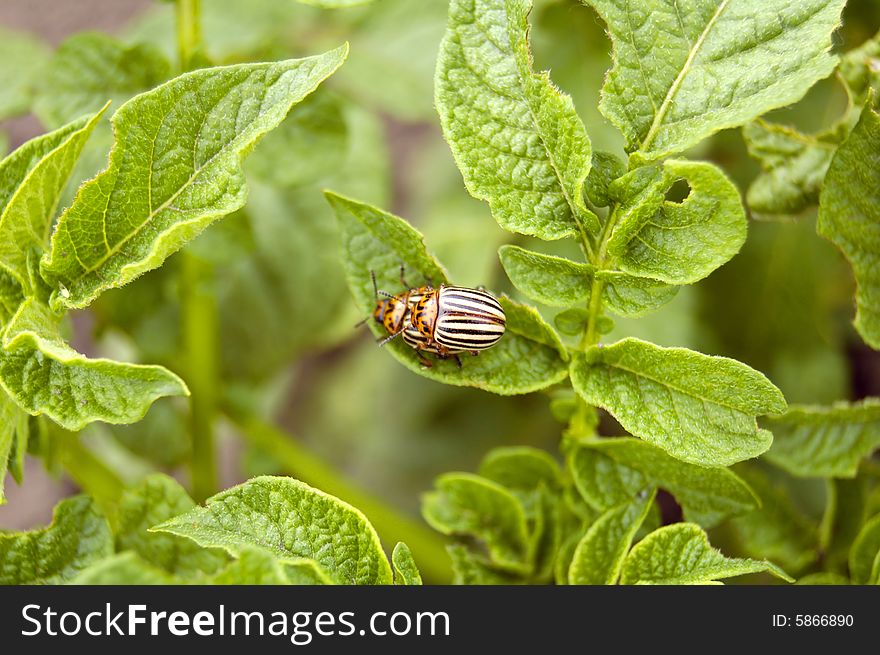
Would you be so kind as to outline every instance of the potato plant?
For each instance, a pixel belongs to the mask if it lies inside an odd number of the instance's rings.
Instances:
[[[880,121],[875,93],[880,73],[880,41],[864,27],[880,20],[880,7],[845,7],[845,0],[559,0],[341,1],[178,0],[144,16],[119,38],[97,33],[74,34],[53,52],[29,36],[11,34],[1,47],[20,59],[0,93],[0,118],[33,111],[48,131],[19,146],[0,162],[0,477],[24,486],[27,454],[74,481],[82,492],[59,502],[48,527],[0,533],[0,582],[104,584],[705,584],[727,581],[821,584],[880,584],[880,377]],[[402,265],[409,284],[484,286],[498,297],[508,320],[502,341],[477,355],[425,362],[398,336],[379,349],[364,336],[389,337],[380,323],[351,328],[376,307],[375,288],[400,294]],[[328,436],[327,445],[287,433],[288,424]],[[232,482],[220,476],[221,455],[239,464]]]

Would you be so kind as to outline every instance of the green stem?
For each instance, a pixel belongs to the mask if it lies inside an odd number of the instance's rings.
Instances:
[[[451,564],[445,549],[442,537],[417,522],[402,515],[396,510],[377,498],[353,485],[338,474],[334,468],[302,446],[288,434],[258,418],[230,410],[230,417],[237,426],[243,438],[250,444],[267,452],[280,462],[286,472],[311,485],[337,497],[354,506],[364,513],[388,546],[400,541],[405,542],[410,548],[426,582],[438,584],[447,583],[451,580]]]
[[[588,308],[588,323],[580,344],[580,349],[584,350],[589,347],[598,344],[600,337],[597,327],[598,321],[603,312],[602,294],[604,289],[604,283],[595,275],[592,282]],[[611,207],[606,220],[597,238],[595,251],[587,249],[589,245],[588,241],[584,237],[584,247],[586,252],[595,252],[594,256],[589,258],[596,271],[604,270],[609,265],[607,249],[609,239],[617,220],[616,207]]]
[[[125,484],[113,470],[81,443],[80,435],[58,428],[52,427],[52,434],[60,463],[69,477],[87,494],[91,496],[109,518],[115,514],[115,508],[125,488]]]
[[[216,492],[218,487],[215,449],[214,420],[217,412],[218,348],[217,338],[218,322],[218,311],[212,291],[213,271],[211,264],[184,250],[182,254],[181,293],[185,376],[192,395],[190,406],[190,427],[192,442],[192,456],[190,464],[192,492],[195,500],[202,501]],[[191,69],[194,56],[201,46],[200,0],[176,0],[177,45],[181,71]]]
[[[178,53],[181,71],[190,71],[193,57],[201,45],[201,23],[200,19],[201,9],[200,4],[201,0],[176,0],[176,20]]]
[[[218,491],[214,428],[218,398],[217,382],[219,378],[218,355],[218,310],[212,289],[213,285],[213,267],[209,263],[184,250],[181,282],[183,337],[186,379],[191,392],[190,407],[190,429],[192,441],[192,455],[190,464],[192,492],[195,499],[201,502]]]

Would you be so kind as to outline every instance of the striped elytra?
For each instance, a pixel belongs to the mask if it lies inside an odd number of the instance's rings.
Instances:
[[[481,289],[441,285],[438,290],[428,286],[416,287],[395,296],[376,291],[377,303],[372,317],[385,328],[389,335],[382,344],[401,334],[405,343],[417,351],[424,366],[431,366],[430,361],[423,357],[421,353],[432,353],[443,359],[453,357],[461,367],[458,353],[469,352],[474,355],[496,344],[504,334],[506,319],[504,312],[497,299]]]
[[[475,352],[489,348],[499,341],[505,331],[506,317],[498,301],[487,292],[477,289],[441,286],[437,293],[437,313],[433,328],[433,341],[452,352]],[[418,324],[420,316],[414,310],[412,322]]]

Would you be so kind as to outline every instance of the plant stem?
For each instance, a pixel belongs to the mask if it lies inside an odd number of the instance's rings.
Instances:
[[[450,582],[451,576],[451,564],[444,547],[444,540],[437,534],[413,520],[402,515],[396,510],[374,496],[356,487],[339,475],[334,468],[306,449],[288,434],[256,417],[229,410],[230,417],[237,426],[243,438],[249,443],[267,452],[279,461],[286,472],[305,482],[337,497],[354,506],[364,513],[383,539],[387,548],[398,541],[404,541],[410,548],[426,582],[438,584]]]
[[[81,443],[79,435],[53,426],[52,434],[58,454],[59,462],[69,477],[86,493],[91,496],[109,518],[115,514],[115,508],[125,488],[124,482],[117,476],[115,472]]]
[[[598,319],[602,316],[603,308],[602,295],[604,288],[604,282],[594,275],[592,283],[588,308],[588,323],[580,344],[580,349],[584,350],[589,347],[598,344],[600,337],[597,327]],[[612,207],[597,239],[595,251],[587,249],[589,245],[588,241],[584,237],[584,246],[586,253],[595,252],[593,256],[589,258],[596,271],[604,270],[608,264],[608,257],[607,248],[609,239],[616,222],[617,214],[614,207]]]
[[[217,409],[219,369],[218,364],[218,312],[213,291],[213,266],[186,250],[183,254],[181,287],[183,332],[186,378],[191,391],[190,408],[190,428],[192,441],[191,474],[192,494],[199,503],[215,493],[218,488],[215,448],[214,425]]]
[[[192,442],[192,456],[190,464],[192,493],[196,501],[202,501],[216,492],[218,487],[215,454],[214,421],[217,412],[218,348],[217,338],[218,312],[213,293],[213,270],[211,264],[185,250],[182,254],[181,289],[182,323],[185,376],[191,391],[190,414],[190,427]],[[176,21],[179,64],[182,71],[190,70],[195,53],[201,47],[200,0],[176,0]]]
[[[201,41],[200,0],[176,0],[175,6],[179,63],[182,71],[190,70],[193,56],[201,45]]]

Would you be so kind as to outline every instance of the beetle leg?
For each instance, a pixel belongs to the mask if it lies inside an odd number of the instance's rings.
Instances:
[[[452,356],[456,362],[458,368],[461,369],[462,367],[462,363],[460,358],[458,354],[453,354]]]
[[[479,355],[479,351],[475,350],[470,350],[472,351],[469,351],[472,356],[476,356]]]
[[[426,368],[432,368],[432,362],[423,354],[421,350],[416,350],[417,356],[418,356],[420,365]]]

